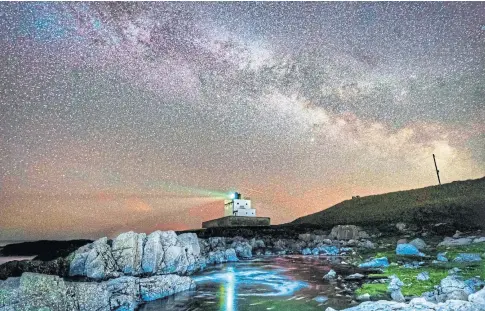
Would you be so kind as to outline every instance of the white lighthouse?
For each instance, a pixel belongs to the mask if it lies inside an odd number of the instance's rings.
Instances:
[[[231,200],[225,200],[224,205],[224,216],[239,216],[256,217],[256,210],[251,207],[251,200],[247,199],[241,199],[241,193],[236,192],[231,195]]]
[[[270,217],[256,217],[256,211],[251,204],[251,200],[242,198],[240,193],[236,192],[232,192],[229,197],[230,199],[224,201],[224,217],[223,217],[202,222],[202,228],[225,227],[242,227],[247,226],[251,227],[260,226],[270,226]]]

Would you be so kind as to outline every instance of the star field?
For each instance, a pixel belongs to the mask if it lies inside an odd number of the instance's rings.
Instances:
[[[0,3],[0,239],[21,239],[99,237],[129,230],[148,232],[158,229],[178,229],[199,228],[202,221],[223,216],[222,200],[227,192],[236,189],[252,199],[259,215],[272,217],[272,223],[282,223],[323,209],[355,195],[366,195],[436,185],[432,153],[436,155],[443,183],[485,176],[485,5],[481,3],[388,3],[248,2],[214,3],[95,2],[83,3]]]

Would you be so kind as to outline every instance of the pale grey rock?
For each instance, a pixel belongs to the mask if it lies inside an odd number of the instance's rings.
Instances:
[[[485,310],[485,288],[484,288],[474,293],[470,294],[468,297],[468,301],[481,307]]]
[[[439,302],[443,302],[450,299],[457,300],[468,300],[468,296],[475,291],[470,287],[458,276],[453,275],[445,278],[441,280],[437,295],[436,296],[436,300]]]
[[[238,258],[241,258],[248,259],[252,258],[252,248],[250,244],[248,242],[234,241],[231,246],[235,251]]]
[[[111,276],[113,272],[117,271],[118,268],[115,261],[111,251],[111,247],[107,243],[107,238],[105,237],[93,242],[93,248],[89,252],[86,259],[85,270],[85,275],[90,278],[97,279],[101,279],[106,278]]]
[[[332,268],[327,274],[323,276],[323,279],[328,280],[334,280],[337,276],[337,274]]]
[[[414,245],[417,249],[422,250],[426,249],[427,245],[424,240],[420,239],[421,238],[417,238],[408,243]]]
[[[186,233],[179,236],[173,231],[156,231],[147,236],[143,233],[127,232],[121,234],[113,240],[112,247],[107,243],[107,238],[103,238],[80,248],[73,253],[70,265],[69,276],[86,276],[93,279],[106,279],[123,275],[131,275],[136,276],[141,275],[179,273],[179,274],[190,273],[203,267],[206,261],[201,258],[201,248],[196,233]],[[204,242],[204,247],[210,244]]]
[[[177,236],[175,232],[171,230],[167,231],[161,231],[160,236],[161,234],[161,242],[164,249],[177,244]]]
[[[420,273],[419,273],[416,278],[419,281],[426,281],[430,279],[430,277],[429,272],[425,271],[424,271]]]
[[[139,280],[139,284],[141,299],[144,301],[151,301],[172,295],[178,292],[194,289],[196,285],[194,281],[188,277],[180,277],[176,275],[166,275],[162,276],[154,276],[147,278]]]
[[[354,274],[349,275],[345,277],[345,280],[360,280],[364,278],[365,276],[362,274],[358,273],[354,273]]]
[[[115,260],[112,254],[111,248],[107,243],[107,238],[106,237],[98,239],[94,242],[84,246],[75,251],[73,258],[70,264],[69,276],[86,276],[95,279],[103,279],[115,276],[118,268]]]
[[[419,298],[414,299],[408,304],[402,302],[388,301],[376,301],[374,302],[370,301],[364,302],[357,306],[341,310],[342,311],[483,311],[483,309],[467,301],[451,300],[437,304],[428,302]]]
[[[314,235],[312,234],[307,233],[303,234],[299,234],[298,239],[302,240],[303,241],[308,242],[313,241],[314,237]]]
[[[186,262],[186,267],[182,268],[182,271],[190,273],[194,271],[198,268],[201,254],[201,250],[196,233],[184,233],[177,237],[178,242],[182,247],[185,252]]]
[[[397,223],[396,226],[397,229],[402,232],[406,231],[407,225],[404,223]]]
[[[210,250],[214,250],[225,249],[226,247],[225,238],[221,237],[211,237],[207,239],[208,245],[209,243]]]
[[[403,302],[406,300],[405,299],[400,289],[404,284],[397,276],[393,275],[391,276],[390,277],[390,281],[388,287],[388,291],[393,301],[399,302]]]
[[[338,225],[334,227],[333,227],[330,234],[331,237],[338,240],[354,240],[365,239],[369,238],[369,235],[359,227],[354,225]]]
[[[5,281],[0,281],[0,310],[5,311],[112,311],[134,311],[141,303],[165,297],[183,291],[195,288],[195,283],[188,277],[181,277],[177,275],[163,275],[146,278],[140,278],[132,276],[124,276],[104,282],[68,282],[57,276],[25,272],[20,278],[10,278]]]
[[[370,294],[366,293],[361,295],[360,295],[356,297],[356,300],[359,301],[363,302],[364,301],[370,301],[371,297]]]
[[[0,281],[0,310],[4,310],[1,308],[12,308],[19,303],[19,293],[20,281],[20,277],[11,277],[4,281]]]
[[[427,301],[425,298],[421,297],[417,297],[419,298],[414,298],[409,302],[409,306],[414,307],[417,309],[426,308],[434,310],[434,308],[436,305],[437,304]]]
[[[111,294],[110,299],[110,308],[114,310],[134,310],[138,304],[140,295],[139,288],[136,277],[128,276],[123,276],[118,278],[109,280],[107,283],[108,290]]]
[[[253,249],[256,248],[266,248],[265,242],[264,241],[259,239],[257,241],[254,237],[253,240],[252,238],[250,244]]]
[[[457,300],[455,300],[451,299],[437,305],[439,306],[434,309],[437,311],[484,311],[484,309],[480,306],[467,301]]]
[[[230,248],[226,250],[218,250],[213,252],[209,252],[208,256],[207,257],[207,264],[216,264],[228,262],[233,262],[238,261],[235,250],[231,248]]]
[[[148,235],[144,248],[142,262],[142,268],[143,272],[151,274],[156,273],[160,269],[164,268],[163,264],[164,250],[162,244],[162,231],[155,231]]]
[[[177,236],[177,239],[180,244],[185,246],[185,247],[189,249],[185,250],[192,256],[199,256],[201,251],[198,239],[196,234],[194,233],[185,233]]]
[[[165,251],[164,260],[164,267],[158,271],[160,274],[179,273],[184,273],[188,264],[188,260],[182,247],[177,245],[173,245],[168,247]]]
[[[451,246],[458,246],[467,245],[471,244],[473,240],[470,238],[465,238],[467,237],[462,238],[458,238],[456,239],[448,237],[445,237],[443,241],[438,244],[438,246],[446,246],[444,247]]]
[[[392,300],[398,302],[404,302],[405,300],[405,298],[400,290],[396,291],[394,291],[390,293],[390,295]]]
[[[68,289],[68,297],[67,302],[68,306],[68,310],[90,311],[94,310],[99,311],[110,311],[110,294],[106,282],[96,283],[98,282],[66,282]]]
[[[19,301],[18,310],[37,310],[45,308],[54,311],[67,310],[66,296],[67,298],[67,288],[63,279],[57,276],[32,273],[26,272],[20,278],[19,290],[18,293],[20,298]]]
[[[478,238],[474,238],[472,243],[480,243],[485,242],[485,237],[476,237]]]
[[[376,247],[373,242],[370,241],[370,240],[366,240],[362,242],[359,242],[358,246],[364,248],[371,249],[375,249]]]
[[[126,275],[138,275],[143,272],[142,268],[142,264],[143,250],[146,239],[146,233],[137,233],[130,231],[131,232],[126,232],[119,235],[113,240],[112,247],[112,253],[115,260],[120,271]]]

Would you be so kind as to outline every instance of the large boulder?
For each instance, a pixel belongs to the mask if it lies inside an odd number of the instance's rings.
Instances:
[[[369,235],[358,226],[352,225],[338,225],[334,227],[333,227],[330,234],[331,237],[338,240],[354,240],[365,239],[369,238]]]
[[[142,260],[142,269],[144,273],[152,274],[156,273],[163,264],[164,250],[162,242],[166,237],[162,231],[155,231],[147,236],[146,242],[144,246],[144,250]]]
[[[75,251],[70,266],[69,276],[86,276],[95,279],[105,279],[113,276],[117,276],[116,272],[118,268],[117,264],[112,254],[111,248],[108,244],[108,239],[104,237],[82,247]]]
[[[182,277],[175,275],[163,275],[146,278],[139,278],[131,276],[124,276],[104,282],[68,282],[57,276],[32,273],[25,273],[20,277],[10,278],[5,281],[0,281],[0,310],[5,311],[48,311],[115,311],[133,311],[141,303],[165,297],[183,291],[195,288],[195,282],[188,277]]]
[[[146,239],[146,233],[136,233],[131,231],[129,232],[123,233],[114,239],[112,245],[112,253],[115,260],[117,264],[119,269],[126,275],[138,275],[143,272],[142,267],[142,262],[143,250]]]
[[[427,246],[428,245],[424,242],[425,241],[419,238],[417,238],[408,243],[414,246],[418,249],[420,250],[424,250]]]
[[[387,257],[382,257],[380,258],[376,258],[366,262],[359,264],[359,268],[382,268],[389,267],[389,262]]]
[[[121,234],[113,240],[111,247],[106,237],[80,248],[71,256],[69,276],[84,276],[94,279],[106,279],[123,275],[145,275],[179,273],[178,274],[190,273],[201,267],[201,250],[197,236],[193,233],[186,233],[178,236],[174,231],[155,231],[147,236],[143,233],[127,232]]]
[[[421,257],[425,256],[424,254],[420,252],[418,248],[417,249],[414,245],[408,244],[398,244],[396,248],[396,254],[402,256],[417,256]]]
[[[440,285],[437,291],[436,300],[439,302],[441,302],[452,299],[457,300],[468,300],[468,296],[474,292],[474,289],[472,288],[464,281],[460,277],[453,275],[445,278],[441,280]]]

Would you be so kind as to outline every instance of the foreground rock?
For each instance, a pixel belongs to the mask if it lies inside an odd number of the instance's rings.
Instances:
[[[141,278],[126,276],[103,282],[68,282],[57,276],[29,273],[25,273],[20,277],[10,278],[0,283],[0,310],[7,311],[45,310],[56,311],[85,311],[92,310],[103,311],[120,310],[129,311],[134,310],[139,304],[172,295],[179,292],[195,288],[195,282],[189,277],[183,277],[175,275],[164,275]]]
[[[354,240],[365,239],[369,238],[369,235],[359,227],[354,225],[340,225],[333,227],[332,232],[331,230],[330,236],[338,240]]]
[[[420,252],[418,248],[415,246],[411,244],[407,244],[403,243],[404,244],[398,244],[396,248],[396,255],[405,256],[414,256],[421,257],[426,256],[421,252]]]
[[[341,310],[344,311],[483,311],[482,306],[468,301],[456,300],[451,300],[441,303],[432,303],[427,301],[423,298],[414,298],[407,304],[402,302],[388,301],[364,302],[357,306]],[[326,311],[336,311],[332,308],[327,308]]]
[[[111,246],[106,237],[97,240],[80,248],[73,253],[68,276],[84,276],[96,280],[118,277],[122,275],[158,275],[174,273],[181,274],[190,273],[205,265],[205,260],[201,257],[198,239],[194,233],[187,233],[177,236],[174,231],[156,231],[147,236],[143,233],[125,232],[114,239]]]

